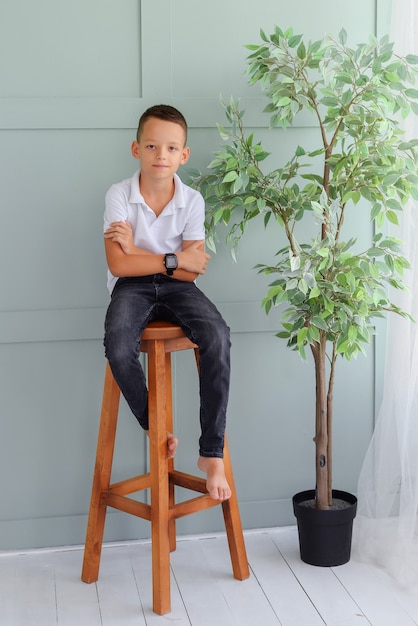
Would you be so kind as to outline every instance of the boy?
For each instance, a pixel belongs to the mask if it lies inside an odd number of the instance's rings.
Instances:
[[[131,147],[131,153],[140,163],[140,169],[133,177],[112,186],[107,193],[104,220],[105,249],[108,266],[108,287],[112,298],[105,319],[105,352],[115,379],[133,413],[144,430],[148,431],[147,391],[145,377],[138,358],[138,346],[142,332],[150,320],[161,319],[179,324],[189,339],[199,346],[200,412],[201,431],[198,466],[207,476],[206,483],[208,492],[213,499],[226,500],[232,495],[224,473],[223,454],[224,436],[229,389],[230,357],[229,329],[214,305],[195,285],[196,276],[204,274],[210,257],[204,250],[204,200],[198,192],[183,184],[175,172],[188,161],[190,150],[187,146],[187,124],[182,114],[170,105],[157,105],[144,112],[140,119],[136,138]],[[167,433],[167,454],[170,459],[176,454],[177,438],[171,433]]]

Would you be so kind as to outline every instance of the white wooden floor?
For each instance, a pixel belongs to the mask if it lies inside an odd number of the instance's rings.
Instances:
[[[300,561],[296,527],[245,532],[246,546],[252,575],[247,581],[236,581],[232,576],[227,543],[224,535],[179,539],[176,552],[172,554],[172,612],[164,616],[156,616],[151,609],[151,547],[149,541],[104,546],[99,581],[88,586],[80,580],[83,547],[58,550],[41,550],[22,553],[0,553],[0,626],[157,626],[161,625],[224,626],[367,626],[409,626],[418,623],[418,596],[402,590],[381,570],[352,559],[348,564],[334,568],[320,568],[307,565]]]

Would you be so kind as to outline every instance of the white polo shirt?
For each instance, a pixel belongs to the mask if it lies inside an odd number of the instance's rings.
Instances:
[[[205,236],[204,222],[205,218],[205,207],[203,197],[199,192],[184,184],[178,175],[174,174],[175,191],[172,199],[157,218],[154,212],[145,202],[139,187],[139,169],[132,177],[112,185],[105,196],[104,231],[108,228],[111,223],[118,221],[129,222],[132,228],[135,246],[156,254],[163,254],[171,252],[177,252],[181,250],[183,240],[204,240]],[[108,279],[107,284],[110,294],[117,280],[108,269]]]

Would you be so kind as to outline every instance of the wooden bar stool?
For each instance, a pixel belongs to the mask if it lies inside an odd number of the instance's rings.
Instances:
[[[171,352],[193,348],[198,362],[197,346],[187,339],[180,327],[167,322],[151,322],[144,331],[139,350],[148,354],[148,366],[150,466],[148,473],[111,484],[111,473],[119,405],[120,391],[107,362],[95,466],[83,561],[82,580],[88,584],[98,580],[106,511],[109,506],[151,521],[153,608],[155,613],[162,615],[171,611],[170,594],[170,552],[176,549],[175,519],[221,504],[223,512],[234,578],[242,581],[250,576],[227,439],[225,438],[224,457],[225,473],[232,491],[232,498],[221,503],[210,498],[207,492],[205,479],[174,470],[174,459],[167,459],[167,432],[173,432],[172,401]],[[201,494],[186,501],[175,503],[174,490],[176,485]],[[145,504],[127,496],[145,489],[151,489],[151,504]]]

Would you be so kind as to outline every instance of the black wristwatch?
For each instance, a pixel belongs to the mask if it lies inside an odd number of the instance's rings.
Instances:
[[[164,257],[164,264],[166,268],[166,272],[168,276],[172,276],[174,271],[174,270],[178,268],[178,260],[176,254],[172,253],[167,253]]]

